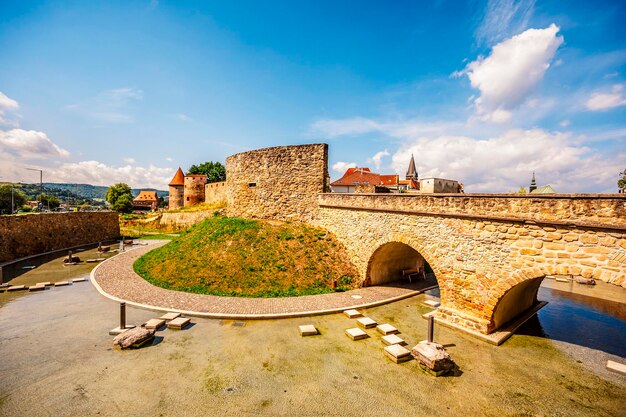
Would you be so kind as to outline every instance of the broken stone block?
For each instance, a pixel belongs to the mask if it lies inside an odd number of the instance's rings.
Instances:
[[[46,287],[43,285],[42,285],[36,284],[38,285],[31,286],[28,288],[30,292],[38,291],[42,291],[45,290]]]
[[[0,288],[7,288],[11,285],[8,283],[2,283],[1,285],[0,283]]]
[[[151,341],[154,337],[155,331],[154,329],[148,329],[140,327],[135,328],[126,330],[121,333],[114,338],[113,344],[121,347],[121,349],[125,349],[133,347],[135,348],[140,347]]]
[[[99,262],[98,259],[88,259],[84,262],[90,263],[94,263]]]
[[[308,325],[300,325],[299,327],[299,331],[301,336],[308,336],[317,335],[318,331],[314,325],[310,324]]]
[[[25,290],[26,288],[26,286],[24,285],[15,285],[7,288],[7,291],[16,291]]]
[[[177,330],[181,330],[185,327],[190,323],[190,318],[178,317],[168,322],[168,328]]]
[[[427,369],[438,375],[451,371],[457,366],[456,365],[443,346],[437,343],[425,341],[420,341],[411,351],[411,355],[416,359]]]
[[[352,319],[362,317],[362,314],[358,311],[354,309],[350,309],[343,312],[347,317]]]
[[[80,282],[85,282],[88,280],[85,278],[76,278],[78,279],[73,279],[72,281],[73,283]]]
[[[384,348],[384,352],[387,357],[396,363],[402,363],[408,361],[412,359],[411,353],[409,350],[398,344],[392,344]]]
[[[433,300],[427,300],[423,303],[433,308],[436,308],[440,306],[440,302]]]
[[[377,326],[377,322],[372,319],[368,317],[364,317],[357,319],[357,322],[358,326],[364,329],[372,328]]]
[[[158,330],[160,328],[165,325],[165,320],[161,319],[149,319],[144,325],[145,328]]]
[[[590,278],[577,277],[576,280],[577,283],[585,285],[596,285],[596,281],[594,279]]]
[[[160,319],[164,320],[167,322],[168,322],[177,318],[180,317],[180,313],[169,312],[161,316]]]
[[[563,278],[556,278],[556,282],[569,282],[569,279]]]
[[[65,286],[70,285],[70,282],[68,281],[58,281],[60,282],[55,282],[54,285],[55,287],[60,286]]]
[[[381,324],[376,327],[377,331],[383,335],[387,335],[399,333],[398,329],[393,326],[389,324]]]
[[[354,341],[355,340],[360,340],[369,337],[368,334],[359,328],[350,328],[346,330],[345,329],[345,334]]]
[[[63,263],[69,264],[70,263],[76,263],[80,262],[80,258],[76,256],[67,256],[63,259]]]
[[[41,282],[36,284],[38,286],[50,286],[53,284],[50,282]]]
[[[384,344],[389,345],[398,344],[403,346],[407,344],[404,340],[395,334],[389,334],[391,335],[386,335],[381,338]]]

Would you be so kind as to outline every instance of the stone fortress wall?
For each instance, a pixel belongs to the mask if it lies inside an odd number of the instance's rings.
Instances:
[[[221,182],[209,183],[205,184],[205,202],[209,204],[217,204],[226,203],[227,198],[226,193],[226,180]]]
[[[226,179],[227,215],[240,217],[285,220],[296,220],[309,222],[316,218],[318,209],[317,195],[329,190],[328,162],[328,144],[311,144],[307,145],[285,146],[261,149],[232,155],[226,159]]]
[[[169,185],[169,201],[168,205],[170,210],[176,209],[184,207],[184,185]]]
[[[120,236],[118,214],[114,212],[78,212],[74,213],[58,213],[34,214],[15,216],[0,216],[0,262],[4,262],[33,255],[62,249],[86,244],[115,239]]]
[[[190,206],[196,205],[204,202],[205,198],[205,185],[207,181],[207,176],[205,175],[196,174],[196,175],[189,174],[184,177],[184,201],[183,203],[185,207]]]

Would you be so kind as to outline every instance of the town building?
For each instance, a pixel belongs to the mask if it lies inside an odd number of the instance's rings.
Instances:
[[[208,183],[208,179],[207,175],[199,174],[189,174],[185,175],[180,167],[179,167],[169,184],[169,210],[205,203],[206,202],[216,204],[223,202],[226,198],[225,187],[225,181],[212,183]]]
[[[179,167],[169,184],[169,209],[175,209],[180,208],[184,206],[184,174],[181,168]]]
[[[535,177],[535,173],[533,172],[531,181],[529,189],[529,193],[532,194],[555,194],[556,192],[551,185],[537,186],[537,185]]]
[[[376,192],[376,187],[385,187],[391,189],[397,189],[399,180],[398,174],[385,175],[371,172],[370,168],[355,168],[348,168],[348,169],[341,178],[331,183],[330,185],[332,192],[341,193],[368,192]]]
[[[142,190],[139,194],[133,201],[133,209],[138,210],[157,210],[159,202],[157,192],[155,191],[150,191]]]

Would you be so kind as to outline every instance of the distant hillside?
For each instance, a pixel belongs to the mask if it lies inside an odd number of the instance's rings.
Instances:
[[[109,187],[105,186],[96,186],[88,184],[51,183],[43,183],[44,187],[49,188],[55,188],[64,190],[68,190],[80,196],[93,199],[95,198],[100,199],[105,199],[107,191]],[[141,189],[132,189],[133,196],[137,196],[141,190],[157,191],[159,197],[168,197],[168,191],[149,188],[143,188]],[[40,184],[32,184],[36,186]]]

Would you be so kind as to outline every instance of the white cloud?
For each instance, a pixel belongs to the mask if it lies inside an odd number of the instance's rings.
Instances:
[[[174,159],[170,157],[166,157],[165,160],[169,162],[172,162],[173,160]]]
[[[15,158],[27,160],[55,158],[65,158],[69,156],[69,152],[55,144],[49,139],[45,133],[32,130],[13,129],[6,131],[0,131],[0,152],[11,156]]]
[[[534,10],[535,0],[489,0],[486,5],[484,15],[480,25],[476,28],[475,35],[476,41],[482,45],[491,45],[526,29]]]
[[[0,125],[8,125],[17,127],[18,122],[5,119],[5,114],[8,112],[14,112],[18,110],[19,106],[18,102],[8,97],[4,93],[0,92]]]
[[[584,191],[605,192],[614,192],[615,173],[626,165],[626,153],[603,156],[587,147],[577,145],[576,140],[568,133],[553,133],[540,129],[521,130],[512,129],[502,134],[485,140],[467,136],[443,136],[421,137],[408,140],[392,157],[392,167],[399,173],[406,171],[411,154],[416,154],[416,164],[422,177],[433,176],[459,180],[464,183],[466,192],[507,192],[529,184],[531,174],[535,170],[540,185],[550,184],[559,192],[580,192]]]
[[[353,168],[357,167],[357,164],[353,162],[337,162],[332,165],[333,170],[342,174],[349,168]]]
[[[381,168],[382,159],[387,156],[390,156],[390,154],[386,148],[385,150],[377,152],[373,157],[368,160],[370,162],[374,163],[375,166],[377,170]]]
[[[587,109],[591,111],[602,111],[621,106],[626,105],[626,97],[623,92],[624,84],[617,84],[612,87],[611,93],[595,93],[587,100],[586,105]]]
[[[175,172],[172,168],[158,167],[151,165],[147,167],[133,166],[129,165],[121,167],[111,166],[95,160],[66,163],[46,170],[44,174],[51,182],[63,182],[86,183],[97,185],[109,185],[121,182],[127,183],[134,188],[147,187],[167,190],[167,184]]]
[[[132,165],[136,163],[136,160],[134,158],[126,157],[128,158],[123,158],[123,161],[127,163],[127,164],[131,164]]]
[[[571,122],[569,119],[563,119],[559,124],[562,128],[566,128],[566,127],[570,126]]]
[[[174,114],[171,116],[180,121],[186,121],[184,122],[192,121],[192,118],[185,114],[181,113],[177,114]]]
[[[482,57],[468,64],[463,73],[467,75],[472,86],[480,91],[480,96],[473,101],[478,115],[481,119],[498,123],[506,122],[511,119],[511,111],[520,105],[535,88],[543,78],[558,48],[563,42],[563,36],[556,36],[560,28],[554,24],[544,29],[529,29],[494,46],[490,55],[486,58]]]

